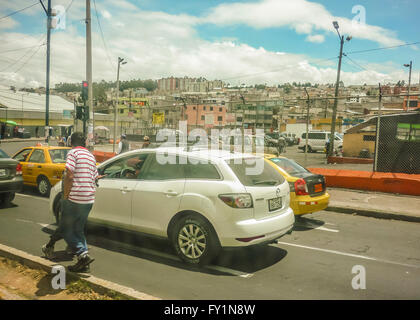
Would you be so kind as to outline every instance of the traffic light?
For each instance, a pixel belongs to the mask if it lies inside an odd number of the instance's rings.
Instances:
[[[89,108],[85,106],[76,106],[76,119],[82,120],[85,121],[89,120]]]
[[[82,91],[81,95],[83,102],[86,102],[88,99],[88,87],[89,89],[88,82],[86,81],[82,81]]]
[[[76,106],[76,119],[83,120],[84,107],[82,106]]]

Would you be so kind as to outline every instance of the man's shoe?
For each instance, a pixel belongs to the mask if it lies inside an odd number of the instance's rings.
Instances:
[[[47,247],[47,245],[43,245],[41,249],[43,253],[47,259],[53,259],[54,257],[54,247]]]
[[[76,251],[71,248],[71,247],[67,245],[65,250],[66,254],[71,255],[75,255],[76,253]]]
[[[92,258],[87,254],[78,259],[78,261],[73,265],[68,267],[68,270],[72,272],[83,272],[84,268],[89,267],[89,265],[95,260]]]

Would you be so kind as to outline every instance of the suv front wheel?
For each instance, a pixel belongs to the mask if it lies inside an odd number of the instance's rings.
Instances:
[[[216,235],[212,228],[206,220],[198,216],[193,216],[189,215],[178,220],[175,224],[171,236],[171,240],[177,254],[185,262],[195,265],[204,265],[209,263],[217,256],[220,246]]]

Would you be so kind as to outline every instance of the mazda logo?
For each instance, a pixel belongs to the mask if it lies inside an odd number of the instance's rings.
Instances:
[[[281,191],[278,187],[276,190],[276,196],[279,197],[281,196]]]

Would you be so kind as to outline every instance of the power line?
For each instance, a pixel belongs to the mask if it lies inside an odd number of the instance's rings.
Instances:
[[[368,70],[359,64],[349,57],[348,57],[346,53],[343,53],[343,57],[344,56],[349,60],[355,65],[361,69],[365,71],[371,71],[369,70]]]
[[[14,73],[16,73],[20,71],[33,57],[39,50],[43,45],[46,45],[44,44],[43,44],[39,46],[33,53],[19,68],[14,71]]]
[[[0,54],[4,53],[17,51],[26,49],[31,48],[37,47],[40,45],[38,44],[39,45],[27,46],[29,47],[24,47],[13,49],[2,51],[1,50]]]
[[[400,45],[385,47],[383,47],[371,49],[357,51],[347,52],[347,54],[355,54],[369,52],[383,50],[395,48],[407,46],[418,44],[420,44],[420,41],[416,41],[418,42],[408,43]]]
[[[105,41],[104,34],[101,25],[99,17],[98,12],[96,5],[96,0],[92,1],[94,2],[95,13],[97,20],[100,31],[101,36],[102,40],[105,50],[107,57],[108,60],[110,64],[114,70],[115,72],[115,66],[110,58],[109,54],[108,50],[109,51]]]
[[[224,81],[229,80],[242,78],[255,76],[264,74],[276,72],[285,70],[285,68],[290,68],[298,66],[302,64],[302,62],[300,62],[292,65],[288,65],[278,66],[279,69],[274,69],[269,71],[265,71],[252,74],[240,75],[233,77],[232,77],[221,79],[219,80]],[[317,63],[326,61],[333,60],[337,59],[337,57],[333,57],[331,58],[323,59],[319,59],[307,62],[310,63]]]
[[[40,3],[38,1],[34,3],[33,4],[23,8],[19,10],[13,12],[0,18],[0,20],[4,19],[20,12],[30,8]]]

